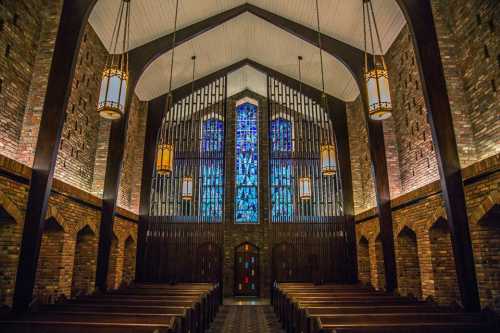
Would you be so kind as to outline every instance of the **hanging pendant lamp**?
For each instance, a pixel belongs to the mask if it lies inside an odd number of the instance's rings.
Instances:
[[[392,116],[392,104],[390,95],[389,78],[385,61],[383,55],[383,51],[380,37],[371,0],[363,0],[363,18],[364,36],[365,58],[365,81],[367,92],[369,117],[373,120],[385,120]],[[373,56],[373,63],[371,68],[368,63],[367,36],[367,32],[369,33],[370,43]],[[374,33],[377,39],[380,55],[375,55],[374,38]]]
[[[120,119],[124,113],[126,100],[129,75],[128,66],[128,53],[130,37],[130,0],[122,0],[120,5],[111,40],[110,51],[102,77],[97,111],[102,118],[113,120]],[[121,46],[118,45],[120,36],[122,36]]]
[[[301,177],[299,180],[299,196],[302,201],[306,201],[311,199],[312,193],[311,178],[309,177]]]
[[[162,130],[161,135],[159,142],[157,146],[157,156],[156,171],[158,175],[166,176],[170,176],[173,171],[174,159],[174,144],[169,140],[172,140],[172,137],[169,138]],[[173,105],[172,88],[172,80],[173,74],[174,58],[176,43],[176,33],[178,14],[179,0],[177,0],[176,5],[174,23],[174,27],[172,39],[172,43],[171,62],[170,67],[169,90],[167,94],[166,109],[168,113]]]
[[[187,177],[183,177],[182,184],[182,189],[181,194],[182,200],[187,201],[188,201],[192,200],[193,196],[193,178],[190,176],[185,176]],[[194,93],[195,66],[196,64],[196,56],[192,56],[193,65],[192,76],[192,97]]]
[[[334,137],[322,135],[322,142],[320,148],[320,168],[323,176],[331,176],[335,175],[337,170],[336,155],[336,148],[333,143]],[[321,72],[322,86],[322,95],[321,100],[323,107],[324,112],[327,113],[328,106],[327,97],[325,91],[325,81],[323,61],[322,50],[322,43],[320,25],[318,0],[316,0],[317,32],[318,30],[318,43],[320,55]]]

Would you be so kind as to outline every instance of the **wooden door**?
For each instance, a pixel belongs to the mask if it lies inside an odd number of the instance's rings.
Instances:
[[[259,249],[255,246],[249,243],[244,243],[235,248],[235,265],[234,269],[235,275],[234,296],[259,296]]]

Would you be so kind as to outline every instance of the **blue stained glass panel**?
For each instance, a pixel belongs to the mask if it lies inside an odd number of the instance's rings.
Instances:
[[[202,178],[201,185],[201,211],[202,217],[213,219],[217,221],[222,221],[223,200],[224,194],[223,185],[224,181],[222,152],[223,154],[224,126],[224,122],[215,118],[205,120],[202,124],[202,134],[201,149],[203,153],[216,153],[215,158],[206,159],[201,162],[201,174]],[[217,153],[221,154],[220,158]]]
[[[271,162],[271,189],[272,211],[272,217],[274,221],[281,218],[288,218],[293,215],[292,180],[292,166],[290,160],[284,159],[276,159]],[[271,123],[271,134],[272,152],[277,153],[292,152],[293,148],[292,133],[292,122],[282,118],[276,118]]]
[[[236,183],[235,212],[235,217],[236,223],[258,223],[258,143],[257,120],[257,106],[249,103],[245,103],[236,107],[236,127],[235,150],[235,178]]]

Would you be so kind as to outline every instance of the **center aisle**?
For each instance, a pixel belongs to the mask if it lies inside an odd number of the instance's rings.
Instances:
[[[284,333],[278,320],[274,313],[273,308],[269,305],[225,305],[220,308],[216,317],[210,326],[208,333]]]

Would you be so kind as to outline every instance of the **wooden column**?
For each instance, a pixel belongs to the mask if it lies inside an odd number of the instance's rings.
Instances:
[[[387,162],[385,150],[385,146],[383,126],[383,121],[379,121],[371,120],[368,113],[368,100],[366,86],[364,79],[364,66],[358,66],[356,75],[357,81],[360,88],[360,97],[362,101],[364,117],[367,125],[368,142],[372,167],[372,173],[374,176],[374,182],[381,239],[382,243],[386,286],[386,290],[391,292],[397,289],[397,277],[394,238],[392,214],[390,198],[390,189],[387,168]]]
[[[439,48],[437,35],[434,23],[430,0],[397,0],[405,15],[413,38],[426,106],[428,111],[433,141],[435,145],[443,197],[446,206],[448,223],[450,228],[458,282],[464,308],[468,311],[480,311],[480,305],[473,253],[466,209],[466,204],[460,165],[451,111]]]
[[[342,191],[344,216],[347,233],[345,236],[346,247],[345,251],[346,255],[344,262],[346,275],[345,277],[346,281],[351,282],[357,281],[358,270],[357,263],[357,255],[354,213],[354,209],[351,166],[351,161],[349,143],[346,108],[346,103],[336,99],[328,98],[329,110],[334,125],[336,141],[338,164],[338,172],[340,176]]]
[[[114,218],[116,211],[117,199],[124,152],[127,134],[129,115],[135,88],[137,82],[135,72],[131,69],[129,72],[129,78],[125,108],[125,113],[120,119],[112,121],[110,133],[107,160],[102,202],[101,221],[99,231],[98,254],[96,272],[96,288],[104,293],[107,289],[107,278],[109,267],[109,261],[113,231]]]
[[[22,239],[16,282],[13,307],[15,312],[23,312],[27,311],[32,300],[40,248],[48,202],[52,186],[54,172],[64,124],[64,115],[66,111],[70,94],[80,43],[87,20],[96,0],[65,0],[64,2],[50,70],[35,154]]]
[[[139,214],[140,215],[138,233],[138,240],[136,262],[136,280],[140,282],[144,280],[146,271],[145,268],[146,261],[145,252],[147,225],[147,218],[149,214],[150,204],[151,183],[153,174],[156,156],[156,150],[157,138],[165,112],[166,104],[166,94],[148,102],[148,110],[144,150],[143,164],[141,182],[141,188]]]

